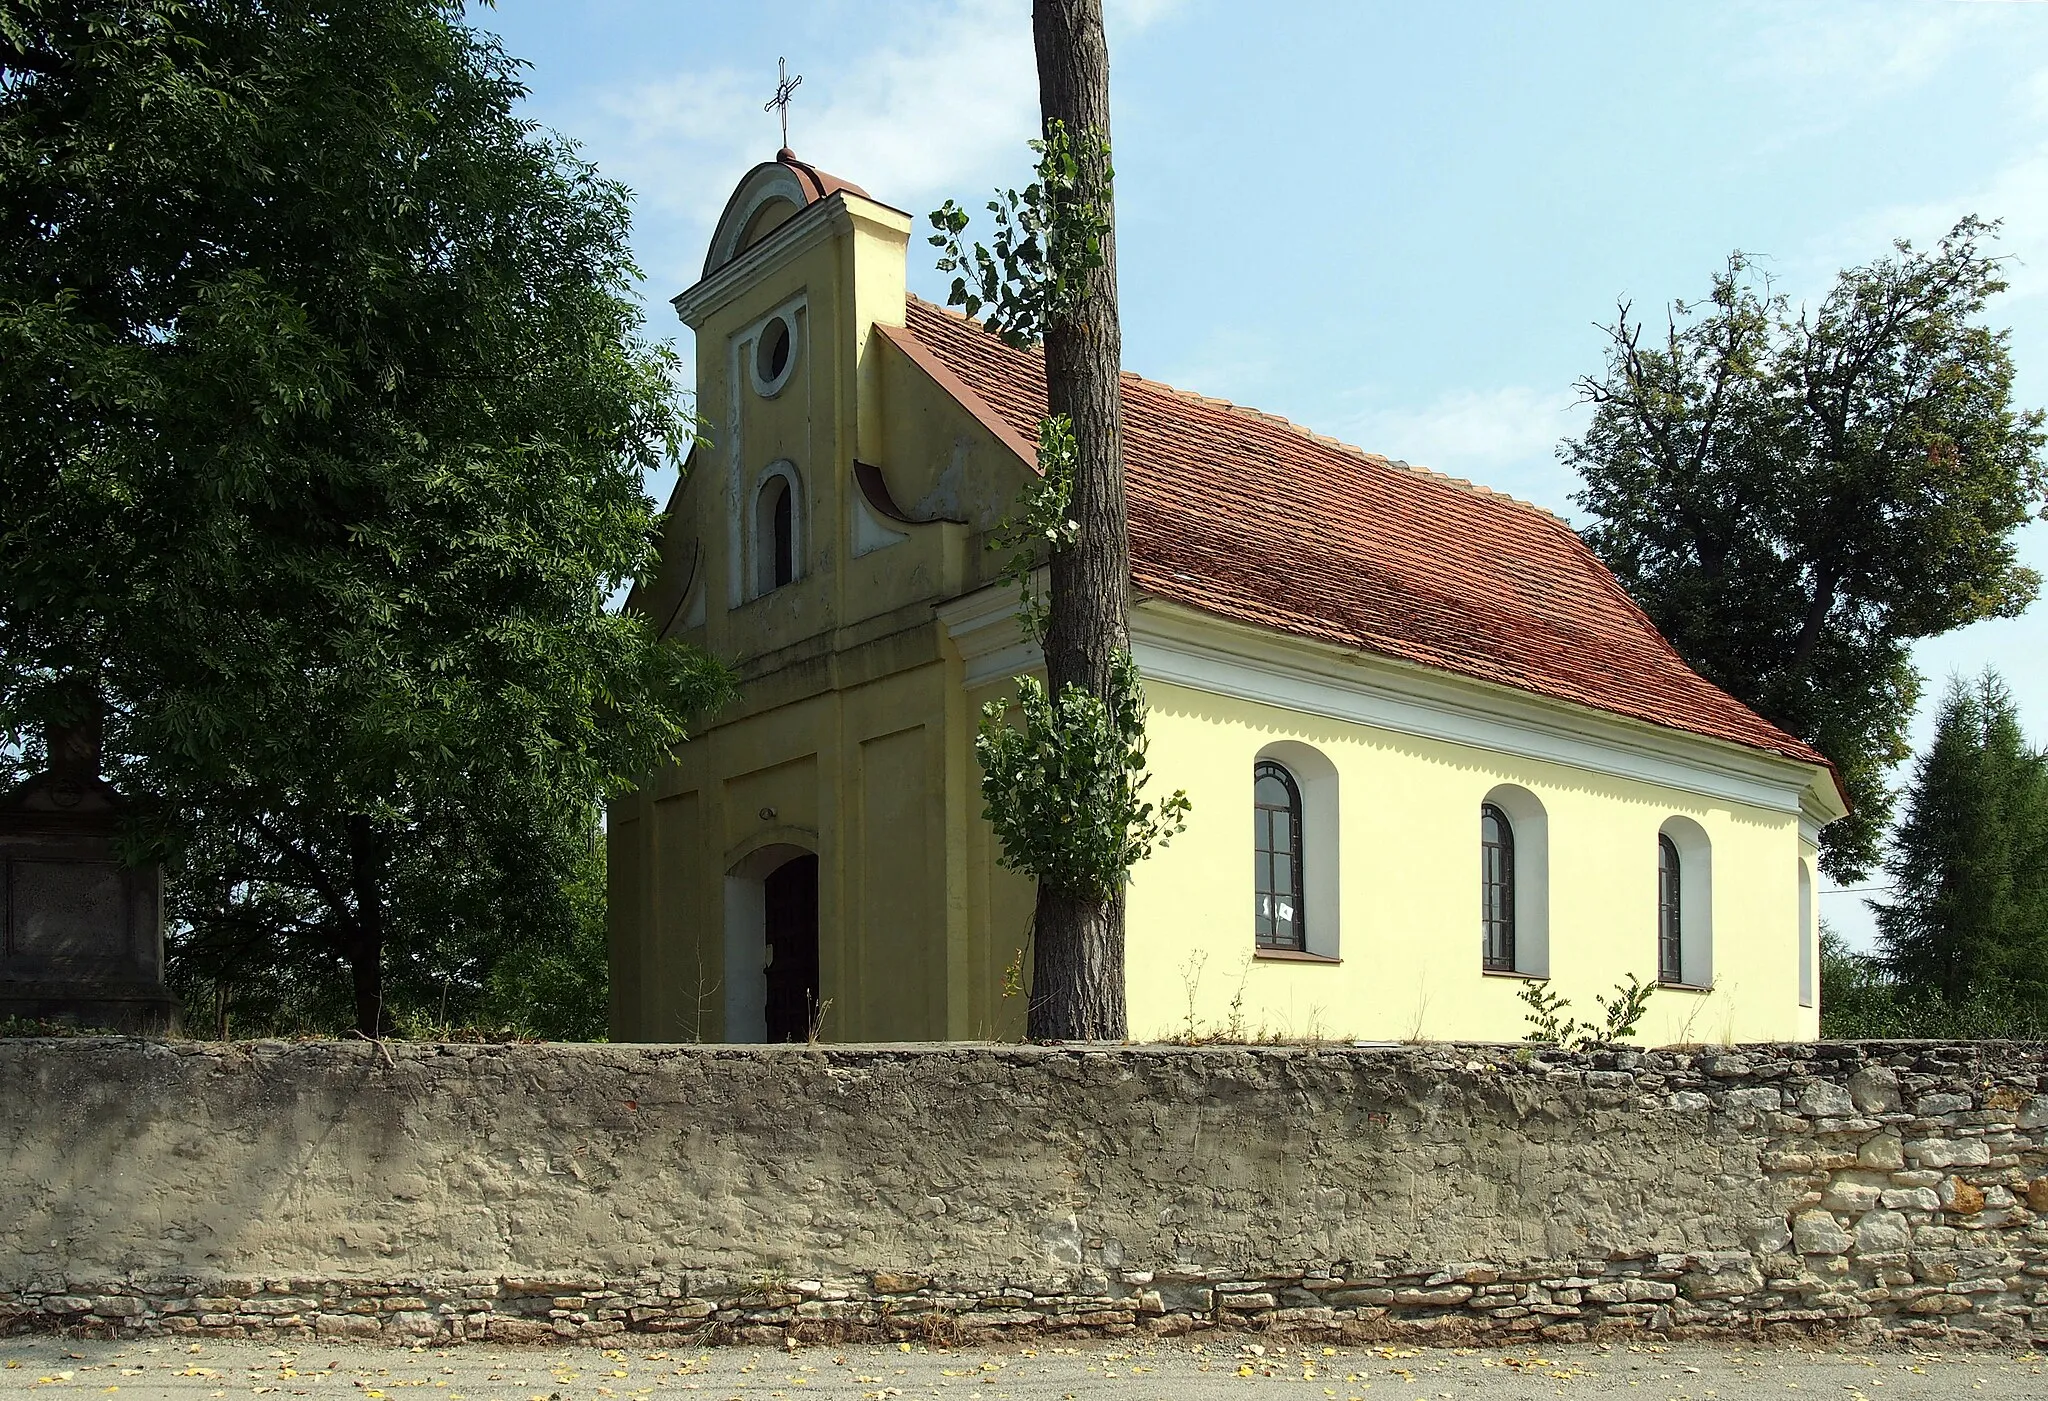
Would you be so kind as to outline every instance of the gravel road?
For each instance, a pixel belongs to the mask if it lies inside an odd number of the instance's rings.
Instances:
[[[869,1344],[796,1349],[514,1348],[477,1344],[448,1350],[260,1343],[87,1342],[39,1337],[0,1339],[0,1401],[73,1395],[120,1398],[326,1397],[333,1401],[606,1401],[606,1397],[690,1401],[947,1401],[1202,1401],[1516,1401],[1521,1398],[1626,1396],[1657,1401],[1759,1401],[1770,1396],[1831,1398],[1835,1401],[2048,1397],[2048,1359],[2033,1351],[1878,1350],[1651,1343],[1487,1350],[1261,1344],[1240,1336],[1211,1335],[1195,1340],[933,1350]]]

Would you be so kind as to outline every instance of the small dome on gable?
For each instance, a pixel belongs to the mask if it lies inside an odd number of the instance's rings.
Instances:
[[[791,150],[783,148],[774,160],[757,165],[741,180],[719,220],[708,252],[703,274],[707,276],[751,247],[811,204],[842,191],[867,198],[865,189],[801,162]]]

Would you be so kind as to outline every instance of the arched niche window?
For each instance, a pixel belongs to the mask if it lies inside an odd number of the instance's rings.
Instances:
[[[1664,984],[1707,989],[1713,981],[1712,934],[1712,849],[1705,830],[1689,818],[1673,817],[1664,823],[1656,840],[1657,878],[1656,928],[1658,980]]]
[[[1807,860],[1802,857],[1798,863],[1798,1000],[1801,1007],[1815,1007],[1815,969],[1816,939],[1812,874]]]
[[[1258,949],[1306,952],[1306,914],[1303,903],[1303,804],[1299,785],[1286,766],[1271,760],[1260,760],[1254,767],[1254,788],[1256,910],[1255,941]]]
[[[1515,847],[1513,827],[1506,813],[1490,802],[1481,806],[1481,876],[1483,965],[1487,971],[1510,972],[1516,969],[1514,885],[1515,881]]]
[[[754,568],[756,597],[796,580],[800,558],[800,501],[797,477],[788,463],[770,467],[758,490],[754,514]]]
[[[1479,807],[1480,913],[1483,971],[1543,978],[1549,974],[1548,941],[1547,810],[1531,791],[1513,784],[1501,784],[1486,794]]]
[[[1265,744],[1253,758],[1253,795],[1256,920],[1255,956],[1335,961],[1340,953],[1339,817],[1338,770],[1329,757],[1312,745],[1292,739]]]
[[[1668,834],[1660,834],[1658,840],[1658,975],[1661,982],[1680,983],[1684,982],[1682,923],[1684,883],[1682,859],[1676,845]]]

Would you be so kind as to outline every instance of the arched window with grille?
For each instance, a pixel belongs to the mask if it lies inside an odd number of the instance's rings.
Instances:
[[[1255,941],[1258,949],[1306,952],[1306,924],[1303,903],[1303,807],[1300,787],[1287,767],[1268,759],[1255,763],[1254,777],[1256,893]]]
[[[1798,1000],[1801,1007],[1810,1008],[1816,1006],[1815,987],[1815,944],[1813,882],[1808,862],[1803,855],[1797,864],[1798,920]]]
[[[1661,982],[1683,984],[1685,969],[1683,939],[1683,872],[1679,850],[1669,834],[1660,833],[1658,840],[1659,857],[1658,914],[1658,975]]]
[[[1483,967],[1490,972],[1517,972],[1516,935],[1516,857],[1513,825],[1501,807],[1489,802],[1481,805],[1481,872]]]

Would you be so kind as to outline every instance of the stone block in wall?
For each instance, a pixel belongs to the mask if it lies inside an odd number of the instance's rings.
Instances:
[[[1763,1287],[1763,1277],[1756,1258],[1748,1252],[1702,1252],[1692,1257],[1692,1268],[1681,1280],[1679,1287],[1687,1298],[1696,1301],[1725,1298],[1755,1293]]]
[[[1793,1247],[1802,1255],[1840,1255],[1851,1249],[1851,1239],[1832,1213],[1824,1210],[1810,1210],[1799,1214],[1792,1222]]]
[[[1961,1166],[1985,1166],[1991,1162],[1989,1147],[1979,1139],[1920,1138],[1904,1142],[1903,1149],[1908,1160],[1923,1168],[1937,1169]]]
[[[1845,1086],[1857,1110],[1867,1114],[1891,1112],[1901,1108],[1901,1098],[1897,1073],[1887,1067],[1873,1066],[1860,1069],[1850,1076]]]
[[[1870,1210],[1855,1223],[1855,1250],[1860,1255],[1903,1253],[1911,1248],[1912,1241],[1911,1227],[1905,1215],[1897,1210]]]
[[[1849,1181],[1838,1178],[1831,1182],[1820,1203],[1821,1207],[1830,1212],[1858,1214],[1872,1210],[1878,1206],[1881,1198],[1881,1189],[1876,1183]]]
[[[1951,1176],[1944,1179],[1936,1190],[1937,1198],[1942,1209],[1951,1213],[1967,1215],[1983,1211],[1986,1204],[1985,1194],[1982,1190],[1958,1177]]]
[[[1882,1132],[1867,1139],[1858,1147],[1857,1160],[1859,1166],[1881,1171],[1893,1171],[1903,1168],[1905,1162],[1902,1139],[1896,1133]]]
[[[1824,1081],[1813,1081],[1801,1088],[1795,1102],[1798,1112],[1809,1117],[1846,1119],[1855,1116],[1858,1107],[1846,1086]]]
[[[1155,1291],[1168,1311],[1207,1314],[1215,1307],[1215,1290],[1204,1284],[1176,1282],[1161,1282]],[[1332,1304],[1337,1303],[1338,1299],[1332,1295]]]

